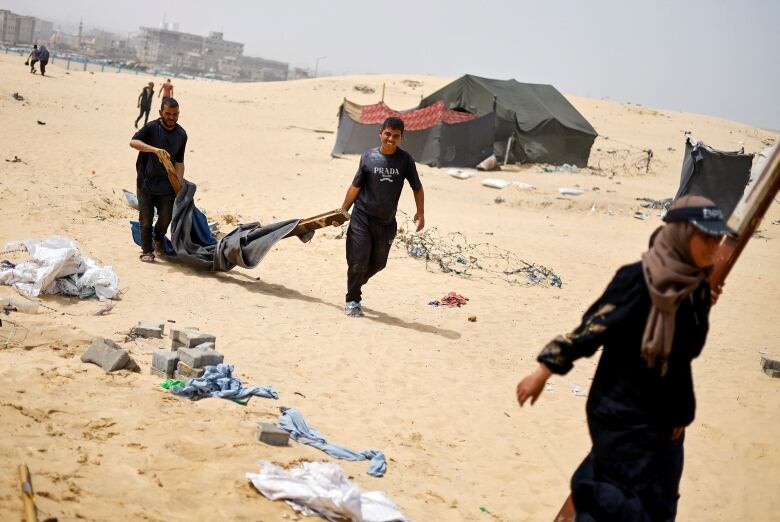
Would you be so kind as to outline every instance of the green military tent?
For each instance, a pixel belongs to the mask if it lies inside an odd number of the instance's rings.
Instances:
[[[557,89],[550,85],[521,83],[514,80],[498,80],[469,75],[465,75],[423,99],[420,104],[420,109],[444,100],[446,108],[475,114],[480,116],[495,112],[497,117],[494,140],[494,152],[501,162],[506,156],[510,162],[530,162],[560,165],[567,163],[583,167],[587,166],[590,150],[597,133],[587,120],[575,109]],[[510,144],[509,155],[506,155],[507,144]]]

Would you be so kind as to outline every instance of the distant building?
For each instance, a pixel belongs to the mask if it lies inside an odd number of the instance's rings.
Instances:
[[[205,73],[218,74],[231,79],[237,75],[237,70],[234,64],[242,54],[244,45],[241,43],[224,40],[222,32],[211,32],[207,37],[165,29],[142,27],[137,50],[137,57],[139,61],[145,64],[181,70],[185,72],[199,74]],[[225,73],[220,72],[221,68]]]
[[[35,32],[34,37],[37,42],[48,42],[54,33],[53,24],[52,22],[44,20],[38,18],[36,19]]]
[[[36,23],[36,19],[33,17],[17,15],[8,10],[0,10],[0,41],[11,44],[33,44]]]
[[[240,60],[240,71],[238,77],[239,80],[252,82],[257,81],[283,81],[288,79],[289,69],[289,64],[284,62],[269,60],[257,57],[242,56]]]

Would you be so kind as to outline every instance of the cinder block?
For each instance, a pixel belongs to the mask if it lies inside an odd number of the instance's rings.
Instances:
[[[152,367],[166,374],[172,374],[176,369],[176,365],[179,359],[178,352],[173,351],[169,351],[162,349],[158,349],[153,352],[152,363]]]
[[[175,376],[178,379],[186,382],[188,379],[192,379],[201,377],[205,372],[205,368],[193,368],[181,361],[177,362]]]
[[[176,349],[183,346],[189,348],[194,347],[207,342],[215,343],[216,339],[215,336],[192,328],[186,328],[182,329],[175,329],[171,331],[171,343],[172,348]]]
[[[112,341],[101,337],[96,337],[93,342],[87,350],[81,357],[82,362],[91,363],[101,366],[107,374],[108,373],[123,369],[127,369],[131,371],[139,371],[138,366],[125,350]]]
[[[780,371],[780,360],[775,360],[771,359],[766,356],[762,355],[761,362],[762,369],[767,370],[775,370]]]
[[[174,378],[174,373],[168,374],[153,367],[151,367],[150,370],[150,374],[157,376],[163,379],[167,379]]]
[[[213,344],[209,343],[204,344],[193,348],[181,347],[176,352],[179,356],[179,360],[191,368],[203,368],[207,366],[217,365],[222,363],[224,359],[223,355],[213,349]]]
[[[780,369],[775,370],[777,369],[766,368],[765,370],[764,368],[764,372],[771,377],[778,378],[780,378]]]
[[[257,440],[275,446],[284,446],[288,445],[289,437],[289,433],[274,424],[268,423],[258,423],[257,435],[256,436]]]
[[[152,321],[139,321],[137,326],[134,329],[134,333],[138,336],[145,338],[162,338],[164,329],[164,322]]]

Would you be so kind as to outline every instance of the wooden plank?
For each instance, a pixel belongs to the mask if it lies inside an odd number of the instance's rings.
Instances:
[[[284,238],[298,236],[306,233],[333,225],[334,224],[341,225],[350,219],[350,214],[346,211],[342,209],[337,209],[332,211],[326,212],[306,219],[302,219],[296,227],[289,233]]]
[[[37,511],[34,499],[34,493],[30,473],[26,464],[20,464],[18,467],[18,477],[23,506],[24,522],[38,522]]]

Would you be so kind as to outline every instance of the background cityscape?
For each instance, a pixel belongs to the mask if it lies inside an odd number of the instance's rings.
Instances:
[[[73,29],[38,17],[21,15],[5,9],[0,9],[0,42],[6,46],[31,46],[35,44],[45,44],[53,52],[61,54],[71,53],[94,59],[131,67],[150,69],[178,75],[188,75],[230,81],[277,81],[311,77],[314,73],[306,68],[292,67],[286,62],[244,55],[244,43],[226,40],[222,32],[213,31],[204,36],[180,31],[177,23],[169,23],[165,19],[156,27],[140,27],[138,32],[123,35],[97,28],[85,28],[82,21]]]

